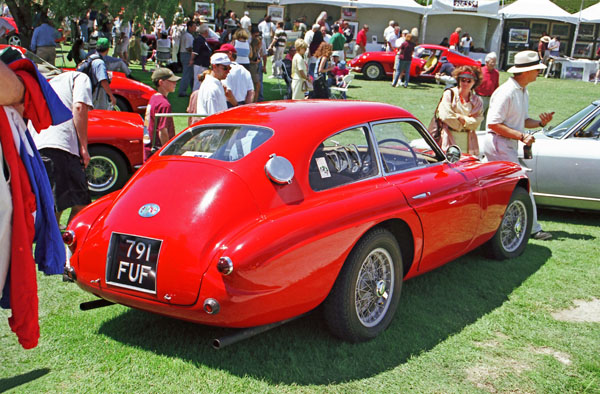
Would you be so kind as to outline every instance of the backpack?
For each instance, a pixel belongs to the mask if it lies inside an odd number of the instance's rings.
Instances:
[[[100,59],[103,61],[101,56],[97,53],[93,53],[93,54],[89,56],[85,59],[77,66],[76,71],[86,74],[90,78],[92,91],[94,91],[98,85],[98,81],[93,71],[92,64],[94,60]]]

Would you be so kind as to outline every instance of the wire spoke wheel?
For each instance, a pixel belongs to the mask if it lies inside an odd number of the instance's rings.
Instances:
[[[121,188],[129,177],[128,168],[126,162],[117,151],[109,147],[101,146],[91,146],[89,150],[90,154],[90,160],[86,170],[86,175],[90,192],[95,195],[103,195]]]
[[[488,255],[499,260],[510,258],[514,258],[522,254],[528,242],[533,222],[533,206],[530,195],[524,188],[517,186],[514,190],[495,235],[487,242],[486,247]]]
[[[515,251],[521,244],[525,236],[525,231],[528,218],[526,206],[521,201],[515,200],[508,206],[501,224],[501,241],[504,248],[509,252]]]
[[[342,339],[351,342],[360,342],[375,338],[389,326],[398,307],[402,284],[403,272],[402,255],[397,240],[391,232],[383,228],[375,228],[364,235],[357,243],[349,255],[332,289],[323,306],[325,319],[332,333]]]
[[[377,248],[370,253],[364,261],[360,269],[356,284],[355,299],[356,312],[359,319],[362,324],[367,327],[372,327],[378,324],[384,317],[389,306],[394,287],[394,270],[392,258],[387,250],[381,248]]]

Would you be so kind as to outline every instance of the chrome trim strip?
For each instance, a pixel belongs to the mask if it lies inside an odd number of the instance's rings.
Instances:
[[[585,201],[596,202],[600,202],[600,198],[582,197],[576,196],[562,195],[543,193],[533,192],[533,196],[546,197],[557,198],[569,200],[576,200]]]

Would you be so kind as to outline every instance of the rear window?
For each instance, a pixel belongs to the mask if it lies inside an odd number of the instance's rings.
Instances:
[[[267,128],[254,126],[242,125],[221,125],[217,126],[200,126],[182,133],[174,140],[161,152],[161,156],[167,156],[169,155],[208,158],[223,161],[236,161],[246,156],[265,142],[273,135],[273,131]]]

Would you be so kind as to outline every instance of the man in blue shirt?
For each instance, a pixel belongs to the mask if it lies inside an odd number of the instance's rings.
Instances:
[[[109,50],[109,40],[103,37],[98,40],[96,50],[100,58],[93,60],[91,65],[93,77],[97,83],[94,87],[92,92],[93,100],[93,107],[96,109],[100,109],[111,110],[116,104],[116,99],[114,96],[110,87],[110,80],[107,71],[107,66],[105,62],[105,57]]]
[[[30,48],[36,55],[54,66],[55,65],[56,51],[56,40],[61,37],[60,33],[55,28],[51,26],[46,14],[41,14],[41,20],[42,24],[34,29],[32,38]]]

